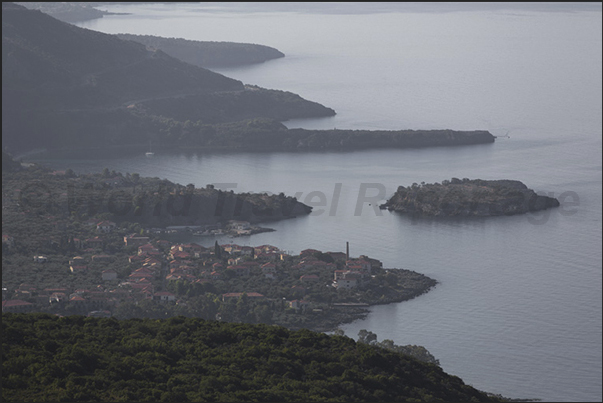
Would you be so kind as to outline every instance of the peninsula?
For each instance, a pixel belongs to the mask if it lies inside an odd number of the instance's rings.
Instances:
[[[328,150],[337,151],[385,148],[413,148],[447,146],[458,146],[494,143],[496,137],[487,131],[419,130],[353,130],[337,129],[327,130],[289,129],[281,123],[273,119],[262,118],[239,122],[212,125],[192,124],[188,127],[188,135],[181,141],[172,142],[171,145],[185,148],[210,149],[276,151],[315,151]],[[182,126],[182,132],[187,131]]]
[[[136,223],[146,228],[177,226],[221,228],[233,220],[248,223],[238,229],[241,235],[262,231],[250,224],[274,221],[308,215],[312,208],[283,193],[272,195],[264,193],[236,193],[215,188],[212,184],[199,188],[191,184],[184,186],[165,179],[142,177],[137,173],[119,173],[105,168],[102,173],[77,175],[72,170],[56,171],[34,164],[25,170],[11,163],[11,156],[3,152],[3,230],[13,227],[13,219],[22,222],[14,227],[16,231],[24,230],[23,220],[27,220],[30,225],[36,226],[36,216],[51,216],[58,221],[97,217],[101,220],[108,220],[118,223]]]
[[[2,141],[4,149],[14,154],[23,153],[36,149],[95,149],[131,146],[147,148],[150,142],[162,149],[196,149],[282,151],[355,150],[374,148],[406,148],[494,143],[495,137],[486,131],[420,130],[381,131],[357,130],[317,130],[289,129],[280,122],[290,119],[328,117],[336,115],[334,110],[290,92],[263,88],[243,83],[171,56],[157,47],[120,39],[116,36],[81,28],[58,20],[37,10],[30,10],[13,3],[2,3],[3,44],[2,73]],[[232,52],[244,52],[243,48],[233,46]]]
[[[205,68],[220,67],[229,67],[260,63],[270,60],[285,57],[283,53],[276,49],[265,45],[230,42],[202,41],[190,40],[179,38],[167,38],[149,35],[119,34],[115,35],[121,39],[128,40],[140,43],[149,48],[159,49],[169,55],[185,62]]]
[[[538,211],[559,206],[559,201],[554,198],[537,194],[520,181],[510,180],[483,180],[479,179],[471,180],[467,178],[462,179],[452,178],[441,183],[427,184],[414,184],[408,187],[400,186],[392,197],[384,204],[380,206],[381,209],[419,216],[447,217],[494,216],[521,214]]]

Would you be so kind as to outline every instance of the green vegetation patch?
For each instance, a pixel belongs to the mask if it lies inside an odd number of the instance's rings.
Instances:
[[[559,206],[559,201],[555,198],[538,194],[519,181],[511,180],[497,180],[465,179],[452,178],[441,183],[427,184],[423,183],[419,184],[415,183],[409,187],[399,186],[396,192],[381,208],[418,216],[449,217],[492,216],[523,214]]]
[[[420,362],[408,356],[340,336],[331,336],[306,330],[291,331],[279,326],[235,324],[180,317],[164,320],[138,319],[122,320],[77,316],[61,317],[44,314],[2,314],[2,399],[6,402],[41,401],[347,401],[496,401],[484,393],[464,384],[460,378],[446,374],[437,365]]]

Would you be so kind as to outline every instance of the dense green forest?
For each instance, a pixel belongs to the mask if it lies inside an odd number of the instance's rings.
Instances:
[[[421,362],[407,355],[379,347],[369,333],[362,334],[359,342],[344,336],[331,336],[306,330],[293,331],[277,326],[224,323],[193,318],[176,317],[164,320],[140,319],[122,320],[76,316],[61,317],[42,314],[2,314],[2,398],[4,402],[55,401],[263,401],[375,401],[456,401],[501,401],[462,383],[462,379],[446,374],[438,365]]]

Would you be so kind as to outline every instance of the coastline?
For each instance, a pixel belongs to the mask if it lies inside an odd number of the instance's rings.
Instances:
[[[361,296],[359,302],[343,303],[334,303],[330,304],[329,309],[323,316],[316,315],[302,326],[298,327],[294,326],[288,326],[293,329],[297,329],[306,328],[313,331],[322,332],[331,332],[337,329],[342,325],[350,323],[360,319],[364,319],[370,312],[370,308],[374,306],[400,303],[411,300],[430,291],[438,284],[437,280],[428,277],[422,274],[406,269],[392,268],[384,270],[388,273],[396,275],[398,279],[406,283],[413,284],[407,288],[402,287],[391,292],[390,295],[363,301]]]

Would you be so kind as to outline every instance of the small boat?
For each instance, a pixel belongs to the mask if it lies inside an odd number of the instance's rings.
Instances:
[[[146,157],[153,157],[155,155],[153,151],[152,153],[151,142],[149,142],[149,151],[145,153]]]

